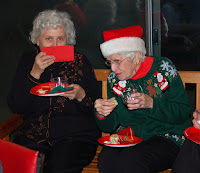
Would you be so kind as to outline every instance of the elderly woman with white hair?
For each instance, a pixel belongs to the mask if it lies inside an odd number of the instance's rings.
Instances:
[[[30,35],[31,41],[40,48],[40,52],[32,52],[24,55],[19,63],[13,85],[8,97],[8,103],[13,111],[24,115],[24,122],[14,136],[14,142],[45,154],[45,161],[44,172],[51,173],[80,173],[84,167],[90,163],[96,153],[97,143],[100,134],[93,115],[94,103],[96,99],[101,97],[97,82],[91,65],[85,56],[74,52],[74,60],[66,62],[54,62],[55,58],[41,51],[43,47],[61,46],[68,45],[76,45],[74,24],[67,13],[61,12],[54,10],[47,10],[38,14],[33,23],[33,29]],[[70,85],[74,89],[59,96],[43,97],[30,94],[30,89],[39,84],[50,82],[50,78],[59,77],[67,77]]]
[[[190,122],[189,117],[191,109],[186,92],[180,77],[174,65],[169,59],[162,57],[154,57],[146,56],[145,42],[141,39],[143,32],[142,27],[138,25],[120,29],[103,31],[104,41],[100,46],[102,53],[106,60],[106,64],[111,66],[111,71],[108,77],[108,100],[98,99],[95,102],[95,118],[100,129],[105,132],[122,134],[126,136],[129,129],[137,137],[141,138],[143,141],[139,143],[128,143],[131,145],[123,145],[123,139],[121,145],[116,145],[104,146],[99,156],[98,166],[101,173],[108,173],[112,172],[119,173],[155,173],[172,167],[174,161],[184,140],[183,131],[190,126]],[[127,92],[131,93],[124,103],[123,98]],[[113,99],[116,99],[117,103],[113,102]]]

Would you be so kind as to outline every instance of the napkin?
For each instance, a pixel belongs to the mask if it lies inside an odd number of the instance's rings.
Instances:
[[[61,85],[60,85],[56,87],[50,91],[48,92],[51,93],[63,92],[66,91],[71,90],[74,88],[72,87],[68,87],[67,89],[62,87]]]
[[[134,134],[133,130],[129,125],[128,128],[126,128],[116,133],[119,135],[132,136],[134,136]]]
[[[47,55],[51,55],[55,57],[56,59],[55,58],[54,62],[61,62],[74,61],[74,46],[70,45],[67,45],[63,46],[58,46],[46,47],[42,47],[42,52],[46,52]]]

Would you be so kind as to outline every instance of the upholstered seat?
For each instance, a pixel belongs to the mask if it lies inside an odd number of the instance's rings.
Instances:
[[[193,106],[196,108],[200,108],[200,71],[179,71],[179,74],[183,82],[184,86],[187,84],[195,84],[196,89],[195,94],[195,103]],[[4,122],[0,123],[0,139],[9,140],[10,136],[15,129],[19,126],[20,126],[23,121],[23,115],[19,114],[14,114],[14,115]],[[102,90],[102,98],[106,99],[107,97],[107,77],[110,71],[111,70],[105,69],[96,69],[94,70],[98,81],[101,82]],[[97,150],[96,155],[93,160],[88,166],[83,169],[82,173],[99,173],[99,171],[97,165],[98,159],[98,155],[100,152],[102,148],[103,147],[99,145]],[[11,150],[7,148],[6,148],[4,152],[4,156],[7,151],[10,154],[7,156],[11,157]],[[170,169],[163,171],[159,173],[170,173],[171,171]],[[1,143],[0,145],[0,161],[2,156],[2,152]],[[14,169],[14,173],[19,173],[15,171],[18,169]],[[108,134],[102,133],[102,135],[106,135]],[[11,161],[8,162],[11,163]],[[3,167],[4,169],[4,164]],[[2,172],[5,173],[7,172]],[[19,172],[22,173],[24,172]]]
[[[2,165],[3,173],[38,173],[40,172],[41,158],[42,157],[38,157],[39,152],[27,148],[11,142],[3,140],[0,139],[0,160]],[[0,169],[1,171],[1,167]]]

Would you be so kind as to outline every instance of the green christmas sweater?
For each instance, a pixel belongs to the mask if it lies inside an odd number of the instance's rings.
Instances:
[[[120,125],[121,129],[126,128],[129,126],[133,129],[134,135],[143,139],[146,140],[152,137],[152,136],[159,135],[174,141],[177,145],[181,146],[185,139],[183,131],[191,125],[189,117],[191,112],[191,106],[189,103],[187,93],[184,88],[182,81],[175,67],[172,62],[168,59],[163,57],[154,57],[154,61],[150,70],[145,76],[136,80],[130,79],[126,80],[126,90],[137,89],[137,91],[142,93],[147,94],[153,98],[153,108],[151,109],[149,108],[133,110],[128,110],[126,106],[123,103],[120,97],[113,92],[113,88],[119,81],[115,73],[111,71],[108,77],[108,90],[107,88],[108,98],[115,97],[118,103],[117,107],[108,116],[103,119],[98,118],[95,112],[96,121],[100,129],[104,132],[113,133]]]

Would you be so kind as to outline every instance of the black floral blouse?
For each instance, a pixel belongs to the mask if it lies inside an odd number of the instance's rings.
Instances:
[[[53,145],[55,142],[68,137],[74,137],[90,142],[96,142],[96,141],[100,134],[95,122],[93,112],[93,104],[96,99],[101,97],[97,81],[91,66],[87,58],[80,54],[75,53],[75,61],[60,63],[55,63],[47,68],[41,76],[39,80],[33,78],[30,74],[36,54],[32,53],[30,54],[25,54],[19,63],[15,78],[14,77],[13,85],[8,97],[8,103],[13,110],[15,112],[24,114],[24,122],[15,136],[24,135],[38,143],[46,141]],[[30,89],[35,86],[42,83],[49,82],[52,77],[59,77],[66,76],[70,84],[78,84],[86,91],[86,96],[80,103],[76,100],[70,100],[62,96],[44,97],[33,95],[30,93]]]

